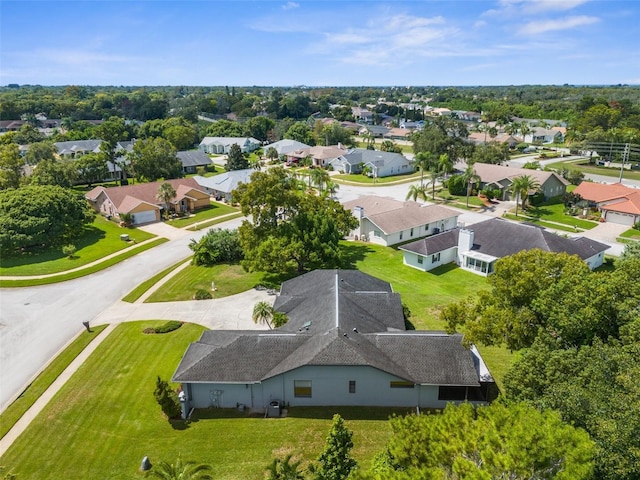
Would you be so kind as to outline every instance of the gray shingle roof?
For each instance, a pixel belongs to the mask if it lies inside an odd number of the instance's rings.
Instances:
[[[472,250],[484,254],[499,258],[515,254],[523,250],[540,249],[544,251],[577,255],[584,260],[608,249],[609,246],[585,237],[566,238],[536,226],[512,222],[498,218],[493,218],[488,220],[474,224],[465,228],[474,232],[474,244]],[[401,249],[423,255],[430,254],[457,246],[458,242],[459,228],[423,239],[402,246]]]
[[[415,383],[453,385],[479,385],[472,353],[462,345],[460,335],[431,334],[405,331],[400,299],[388,283],[358,271],[348,270],[318,270],[283,283],[281,293],[273,307],[289,315],[289,323],[278,329],[260,333],[253,331],[205,331],[198,342],[191,344],[172,378],[178,382],[252,383],[259,382],[303,366],[368,366]],[[303,326],[311,321],[308,330]]]
[[[181,151],[177,152],[177,156],[180,161],[184,167],[193,167],[210,165],[212,161],[206,153],[201,150],[190,150],[188,151]]]

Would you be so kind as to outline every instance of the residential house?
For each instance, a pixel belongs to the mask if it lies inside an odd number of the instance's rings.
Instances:
[[[411,136],[414,131],[413,129],[409,129],[405,127],[398,128],[390,128],[388,132],[382,136],[384,139],[399,140],[409,140]]]
[[[232,199],[232,192],[237,188],[240,183],[250,183],[252,174],[256,171],[253,169],[244,169],[240,170],[232,170],[211,177],[195,176],[193,178],[201,188],[217,200],[223,200],[230,203]]]
[[[109,218],[120,218],[121,214],[127,213],[132,215],[132,224],[137,225],[159,221],[166,205],[157,198],[160,185],[165,182],[170,183],[176,192],[175,198],[171,200],[171,210],[178,212],[190,212],[210,205],[210,195],[202,190],[196,181],[192,177],[183,179],[173,179],[162,182],[141,183],[109,188],[98,186],[86,193],[85,197],[96,211]]]
[[[242,152],[249,153],[261,147],[261,142],[253,137],[204,137],[204,138],[199,145],[199,149],[208,154],[228,154],[232,145],[236,144],[240,147]]]
[[[517,168],[499,165],[479,163],[475,163],[473,166],[475,172],[481,179],[480,189],[487,187],[501,190],[500,200],[507,200],[515,198],[510,189],[513,179],[526,175],[532,178],[540,184],[540,190],[546,199],[563,195],[565,194],[568,183],[565,179],[554,172]]]
[[[587,206],[599,209],[602,213],[602,218],[606,221],[629,226],[633,226],[640,221],[640,189],[636,189],[624,186],[620,183],[610,184],[604,184],[588,182],[583,182],[572,192],[581,196],[584,200]]]
[[[265,154],[269,148],[274,148],[278,154],[278,157],[284,156],[287,157],[287,161],[291,161],[293,160],[298,161],[298,157],[290,156],[288,155],[294,152],[299,152],[312,148],[310,146],[298,141],[289,139],[283,139],[264,147]]]
[[[177,157],[182,164],[182,169],[183,173],[188,174],[197,172],[198,167],[207,167],[212,164],[212,160],[206,153],[201,150],[190,150],[188,151],[181,151],[177,152]]]
[[[379,125],[368,125],[360,127],[358,134],[362,136],[367,135],[371,135],[376,138],[383,138],[385,134],[389,133],[390,129],[385,126]]]
[[[361,239],[385,246],[389,246],[456,228],[459,215],[457,211],[438,205],[425,205],[412,201],[403,202],[389,198],[370,195],[361,197],[343,204],[344,208],[351,211],[359,221],[358,228],[351,233],[352,238]]]
[[[471,132],[467,138],[467,141],[476,145],[490,144],[490,143],[502,145],[506,144],[509,148],[513,148],[521,142],[520,138],[504,133],[499,133],[495,136],[492,136],[487,133],[483,132]]]
[[[393,291],[389,283],[355,270],[316,270],[283,283],[274,304],[274,309],[287,315],[289,321],[282,327],[266,331],[237,331],[211,330],[203,332],[200,340],[191,344],[182,358],[172,378],[172,382],[179,382],[185,395],[187,409],[212,407],[235,408],[240,405],[269,412],[274,405],[279,415],[278,406],[370,406],[428,408],[443,408],[449,402],[469,401],[480,405],[494,399],[497,391],[494,381],[477,349],[464,347],[462,336],[426,331],[406,330],[400,296]]]
[[[348,174],[355,174],[362,173],[365,168],[368,168],[372,177],[379,178],[395,175],[409,174],[415,171],[415,166],[413,161],[398,153],[380,151],[357,148],[343,152],[343,154],[329,162],[333,169]]]
[[[76,159],[90,153],[101,153],[100,147],[102,143],[102,139],[90,139],[88,140],[81,140],[58,142],[53,143],[62,159]],[[132,152],[135,140],[123,141],[117,142],[115,150],[117,157],[115,162],[107,161],[107,168],[108,174],[102,181],[116,181],[125,179],[127,175],[123,171],[121,165],[128,165],[127,153]]]
[[[359,107],[351,107],[352,114],[356,122],[365,123],[372,123],[374,114],[370,111],[366,109]]]
[[[524,142],[529,143],[539,143],[543,144],[560,143],[564,142],[564,136],[562,130],[558,129],[550,129],[542,127],[537,126],[530,129],[532,130],[524,136]]]
[[[326,167],[335,159],[344,154],[346,150],[340,144],[336,146],[316,146],[291,152],[287,156],[289,161],[298,162],[308,156],[311,157],[312,165],[315,167]]]
[[[443,264],[455,263],[464,269],[485,276],[493,272],[495,263],[499,259],[526,250],[538,249],[549,252],[562,252],[572,255],[577,255],[586,262],[591,270],[603,264],[604,253],[610,246],[584,237],[566,238],[533,225],[513,222],[499,218],[493,218],[488,220],[465,227],[461,227],[416,241],[399,247],[403,252],[403,264],[427,272]]]

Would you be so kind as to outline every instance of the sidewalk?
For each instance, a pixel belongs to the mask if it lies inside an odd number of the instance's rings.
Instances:
[[[158,240],[161,237],[155,237],[135,244],[89,263],[75,268],[49,274],[26,276],[0,276],[0,280],[24,280],[35,279],[50,278],[64,275],[86,269],[104,262],[105,261],[123,254],[138,247]]]
[[[25,431],[28,426],[76,371],[107,337],[115,329],[116,325],[109,325],[79,354],[38,399],[22,416],[0,441],[0,458],[21,434]]]

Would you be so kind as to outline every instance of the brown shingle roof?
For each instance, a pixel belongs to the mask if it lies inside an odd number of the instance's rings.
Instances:
[[[98,196],[100,192],[104,192],[119,211],[129,211],[123,209],[122,205],[129,209],[132,208],[132,200],[124,200],[129,197],[154,205],[159,205],[162,203],[157,198],[158,191],[161,184],[166,182],[171,184],[177,194],[177,200],[185,196],[192,189],[197,190],[208,196],[207,192],[202,191],[198,183],[192,178],[186,178],[182,179],[173,179],[162,182],[158,182],[144,183],[107,188],[103,187],[96,187],[90,191],[84,196],[88,199],[94,199]]]

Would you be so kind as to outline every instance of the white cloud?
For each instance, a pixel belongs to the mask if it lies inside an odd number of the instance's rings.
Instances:
[[[290,1],[285,4],[282,7],[283,10],[289,10],[299,8],[299,3],[292,1]]]
[[[599,22],[600,18],[589,16],[573,16],[560,19],[552,20],[548,20],[532,21],[527,23],[518,29],[518,33],[526,35],[537,35],[553,31],[560,31],[593,24]]]
[[[491,9],[484,12],[481,16],[517,16],[527,14],[537,14],[547,12],[570,11],[592,0],[499,0],[497,8]]]

